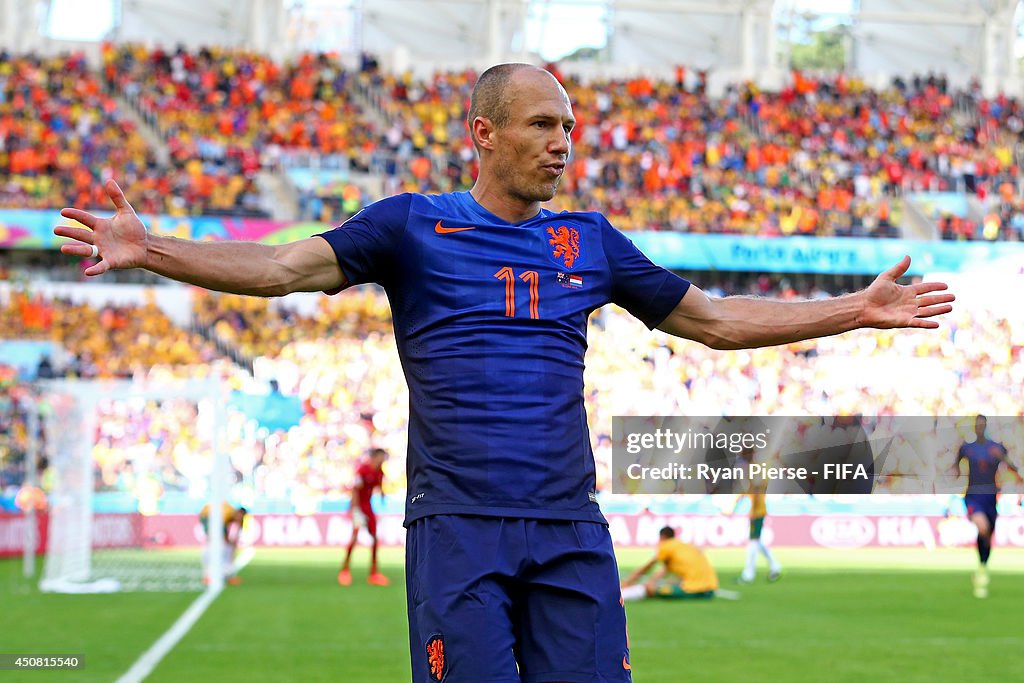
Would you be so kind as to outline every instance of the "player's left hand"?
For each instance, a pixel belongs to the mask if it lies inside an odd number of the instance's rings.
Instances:
[[[112,218],[102,218],[77,208],[63,208],[60,215],[83,224],[85,228],[66,225],[55,226],[53,233],[76,241],[60,245],[61,253],[88,258],[99,258],[98,262],[84,270],[85,276],[97,276],[109,270],[146,267],[148,234],[145,226],[125,197],[121,189],[113,179],[109,179],[103,187],[117,211]]]
[[[910,256],[905,256],[899,263],[879,275],[863,293],[865,300],[862,323],[863,327],[882,329],[899,328],[918,328],[933,329],[939,326],[938,322],[928,319],[951,311],[955,297],[952,293],[932,294],[948,289],[947,283],[927,282],[901,286],[895,281],[906,273],[911,263]]]

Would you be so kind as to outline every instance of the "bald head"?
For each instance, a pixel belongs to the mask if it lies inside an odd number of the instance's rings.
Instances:
[[[467,120],[468,125],[472,130],[473,122],[477,117],[489,119],[495,128],[503,128],[509,124],[512,98],[508,91],[515,75],[525,71],[543,74],[557,83],[553,76],[543,69],[524,63],[506,63],[490,67],[481,74],[473,90]]]
[[[570,134],[575,124],[570,99],[556,78],[545,70],[526,64],[509,63],[492,67],[481,75],[473,91],[468,118],[470,133],[480,159],[479,173],[473,188],[474,198],[487,209],[511,222],[517,222],[536,215],[540,203],[552,199],[562,176],[571,148]]]

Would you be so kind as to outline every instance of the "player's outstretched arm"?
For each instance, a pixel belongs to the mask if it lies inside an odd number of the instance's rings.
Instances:
[[[142,268],[169,278],[217,291],[258,296],[278,296],[297,291],[322,291],[344,287],[345,280],[332,250],[325,240],[315,237],[283,245],[273,246],[249,242],[197,242],[149,234],[115,181],[108,179],[105,189],[116,210],[111,218],[102,218],[76,208],[64,208],[61,216],[78,221],[87,228],[60,226],[54,228],[54,234],[76,240],[61,246],[62,253],[82,257],[98,256],[100,260],[85,271],[86,276],[97,276],[110,270]]]
[[[895,281],[909,269],[910,259],[908,255],[892,268],[881,274],[864,290],[826,300],[788,302],[740,296],[712,299],[695,286],[691,287],[659,328],[673,335],[698,341],[716,349],[737,349],[769,346],[833,335],[860,328],[938,328],[938,322],[929,318],[952,311],[953,293],[938,293],[947,289],[946,283],[932,282],[901,286]]]

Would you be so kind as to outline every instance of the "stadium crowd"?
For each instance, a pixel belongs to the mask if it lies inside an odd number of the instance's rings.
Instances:
[[[616,308],[604,308],[592,318],[585,390],[602,491],[611,487],[612,415],[875,415],[1022,415],[1021,406],[1005,388],[1024,384],[1024,329],[1003,314],[974,307],[956,310],[937,331],[864,331],[784,347],[724,353],[647,330]],[[325,501],[343,501],[355,461],[373,447],[383,447],[393,454],[387,465],[388,492],[404,487],[405,436],[408,396],[395,348],[386,299],[381,291],[366,287],[339,297],[321,298],[317,312],[303,314],[283,302],[208,293],[195,298],[195,318],[220,340],[255,359],[257,377],[277,382],[284,393],[299,397],[303,413],[296,423],[283,428],[247,427],[241,414],[233,415],[229,451],[247,501],[287,501],[298,510],[313,511]],[[139,406],[109,409],[99,447],[103,455],[96,479],[103,490],[128,492],[151,505],[160,498],[153,491],[188,491],[192,473],[203,471],[207,454],[193,439],[180,446],[165,445],[171,433],[187,433],[192,409]],[[65,333],[70,326],[95,330],[103,340],[132,324],[156,338],[169,323],[147,306],[127,313],[113,308],[86,314],[80,307],[51,301],[52,314],[42,302],[23,299],[4,309],[5,323],[38,333],[48,325],[69,340],[88,338]],[[178,358],[196,376],[218,373],[237,389],[245,383],[209,357],[209,342],[191,341],[184,331],[165,328],[165,341],[107,368],[84,371],[96,373],[160,363],[150,376],[168,375],[167,360],[180,347]],[[708,289],[720,294],[764,291],[775,296],[821,296],[825,292],[809,283],[753,278],[736,290],[713,284]],[[931,465],[945,469],[950,464],[938,457]],[[88,345],[101,360],[110,353]],[[39,316],[53,315],[54,323],[36,322]],[[143,323],[128,323],[125,318],[149,319]]]
[[[91,69],[82,52],[50,57],[14,56],[0,52],[0,167],[6,180],[0,185],[0,206],[8,208],[54,208],[69,204],[99,207],[107,203],[100,181],[115,176],[129,188],[129,198],[140,212],[179,215],[210,213],[246,213],[256,198],[256,188],[238,176],[230,176],[201,166],[192,159],[178,157],[170,166],[159,163],[154,149],[146,140],[135,121]]]
[[[983,223],[951,215],[940,216],[944,237],[959,239],[1022,239],[1018,174],[1023,151],[1019,102],[1002,97],[986,101],[975,89],[950,93],[944,78],[897,80],[885,91],[874,91],[855,79],[811,80],[796,72],[791,86],[778,93],[764,93],[747,83],[730,88],[723,99],[710,99],[703,88],[688,90],[680,83],[645,79],[590,82],[565,79],[579,121],[573,136],[576,152],[555,208],[593,208],[611,215],[622,229],[658,229],[776,235],[894,236],[902,194],[920,191],[964,192],[991,206],[998,197],[998,226],[989,215]],[[476,157],[465,133],[466,106],[475,75],[470,71],[440,72],[426,80],[376,71],[360,74],[357,84],[369,83],[368,98],[390,124],[379,141],[371,165],[388,177],[387,191],[446,191],[469,187],[476,172]],[[944,229],[955,221],[957,231]]]
[[[259,170],[301,168],[325,173],[323,181],[299,191],[303,218],[338,224],[375,197],[335,175],[355,170],[384,177],[383,193],[448,191],[471,186],[477,163],[464,126],[475,71],[440,71],[425,79],[385,72],[370,58],[353,70],[333,54],[303,54],[290,61],[228,48],[183,49],[104,44],[100,73],[92,73],[81,53],[49,58],[1,54],[0,165],[10,176],[0,191],[1,205],[22,207],[103,206],[95,180],[116,175],[138,210],[146,213],[260,215]],[[633,79],[584,81],[562,76],[576,112],[575,152],[554,207],[601,210],[621,229],[776,235],[896,236],[905,194],[941,191],[960,193],[976,204],[978,210],[936,215],[936,233],[946,239],[1024,239],[1024,197],[1019,179],[1024,150],[1021,103],[1005,97],[983,98],[976,87],[953,92],[942,77],[899,79],[881,91],[845,75],[816,79],[795,72],[789,85],[778,93],[762,92],[750,83],[733,85],[718,99],[682,80]],[[163,167],[115,95],[133,104],[166,144],[170,166]]]
[[[280,63],[263,54],[217,48],[164,50],[136,45],[104,45],[104,80],[109,88],[124,93],[166,141],[172,160],[186,167],[218,175],[202,189],[211,196],[226,191],[230,199],[255,192],[255,177],[260,168],[275,169],[304,166],[327,169],[367,168],[366,149],[373,146],[373,124],[363,115],[351,95],[351,72],[345,69],[337,58],[326,54],[303,54],[293,63]],[[312,195],[328,205],[329,187]],[[320,212],[313,217],[338,219],[338,214]],[[217,213],[236,213],[231,206],[220,206]]]
[[[183,367],[206,368],[201,374],[217,372],[226,362],[213,343],[175,325],[152,299],[144,305],[108,305],[100,307],[59,298],[47,298],[41,294],[15,288],[7,297],[0,299],[0,339],[42,339],[56,341],[63,350],[63,359],[43,359],[38,370],[43,379],[61,376],[88,379],[124,378],[149,373],[153,367]]]
[[[18,382],[16,369],[8,365],[0,364],[0,512],[16,510],[16,497],[25,478],[26,456],[29,445],[28,416],[30,391],[28,387]]]
[[[711,99],[703,88],[686,89],[684,83],[641,79],[586,82],[562,78],[572,100],[578,124],[572,134],[575,152],[554,208],[600,210],[622,229],[781,235],[895,236],[901,194],[918,191],[954,191],[971,193],[984,201],[998,190],[1001,199],[999,227],[961,221],[955,239],[1024,239],[1014,212],[1020,208],[1019,169],[1024,150],[1020,104],[1001,96],[989,102],[974,91],[952,93],[942,78],[898,80],[881,92],[847,76],[815,80],[794,72],[793,84],[778,93],[761,92],[750,83],[729,88],[724,98]],[[475,156],[464,127],[473,72],[438,72],[425,81],[402,75],[374,73],[370,76],[376,105],[391,123],[383,145],[400,160],[387,169],[390,191],[447,191],[469,187],[475,172]]]

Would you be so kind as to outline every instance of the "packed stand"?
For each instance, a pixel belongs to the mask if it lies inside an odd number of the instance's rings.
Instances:
[[[301,218],[337,224],[372,200],[358,185],[330,175],[358,169],[385,177],[384,193],[454,191],[472,186],[478,162],[464,122],[475,74],[472,70],[440,72],[425,80],[383,72],[369,59],[357,71],[346,69],[334,54],[305,54],[285,64],[259,54],[229,49],[176,50],[105,44],[101,80],[90,74],[81,54],[49,59],[1,55],[5,115],[0,121],[10,179],[0,194],[5,206],[107,205],[97,179],[118,176],[137,209],[146,213],[260,215],[257,171],[296,167],[326,172],[325,180],[300,189]],[[938,230],[945,239],[1020,239],[1024,233],[1024,203],[1018,178],[1024,151],[1020,103],[1004,97],[984,99],[976,88],[952,93],[943,78],[913,78],[876,91],[846,76],[817,80],[795,73],[791,84],[778,93],[761,92],[751,84],[733,86],[720,98],[711,98],[680,71],[676,81],[643,78],[588,82],[563,77],[578,121],[573,136],[575,152],[552,208],[599,209],[623,230],[664,230],[773,236],[784,235],[895,236],[905,193],[943,191],[966,193],[985,207],[981,219],[947,214],[938,217]],[[102,86],[126,96],[167,141],[172,169],[160,168],[153,153]],[[389,124],[379,130],[359,103],[368,101]]]
[[[1019,102],[1002,96],[985,100],[977,83],[962,91],[952,91],[944,77],[896,79],[888,89],[877,91],[868,88],[860,81],[840,76],[824,82],[795,75],[793,86],[779,94],[751,98],[751,110],[756,114],[758,135],[763,138],[788,140],[789,147],[800,150],[794,166],[804,177],[828,182],[828,177],[853,180],[847,187],[855,196],[894,196],[916,192],[952,192],[975,196],[983,202],[1000,188],[1004,193],[1018,185],[1022,156],[1021,133],[1024,129]],[[974,232],[962,230],[959,239],[1017,239],[1010,231],[981,230],[979,225]],[[825,207],[835,202],[819,193],[818,202]]]
[[[12,290],[6,301],[0,300],[0,338],[51,340],[61,345],[64,357],[60,359],[45,359],[38,372],[44,379],[61,376],[87,379],[122,378],[148,372],[154,367],[195,367],[199,374],[218,372],[225,362],[212,343],[175,325],[153,301],[143,305],[107,305],[101,308],[60,298],[51,299],[28,291]]]
[[[101,183],[113,176],[124,186],[128,199],[139,212],[184,215],[216,212],[243,213],[244,203],[253,201],[255,188],[248,184],[238,189],[236,180],[207,173],[186,163],[163,167],[133,121],[89,67],[82,52],[43,58],[35,55],[15,56],[2,52],[0,58],[0,167],[6,179],[0,187],[0,206],[10,208],[52,209],[68,205],[105,209],[110,205]]]
[[[211,199],[213,213],[248,213],[254,196],[256,174],[261,168],[276,169],[297,166],[330,169],[368,169],[368,155],[375,145],[372,128],[350,96],[349,82],[352,76],[334,55],[305,53],[292,62],[280,63],[263,54],[223,48],[205,48],[198,50],[149,48],[139,45],[109,45],[104,45],[104,77],[108,86],[126,94],[166,141],[173,161],[205,180],[197,190]]]
[[[234,388],[241,386],[240,371],[216,350],[215,344],[175,325],[154,302],[138,305],[108,305],[99,307],[12,289],[6,301],[0,300],[0,339],[45,340],[57,342],[57,353],[42,357],[33,374],[39,379],[143,379],[157,386],[183,379],[221,378]],[[196,403],[184,400],[115,402],[103,399],[100,388],[94,489],[99,493],[118,492],[130,495],[143,513],[156,512],[162,495],[174,491],[202,498],[209,472],[211,451],[208,439],[196,433]],[[19,484],[24,474],[20,467],[24,452],[24,415],[11,426],[3,417],[19,406],[16,398],[27,395],[28,386],[16,383],[14,369],[9,383],[0,365],[0,480],[0,499],[11,503],[12,481]],[[236,428],[227,430],[236,437],[227,444],[233,458],[243,463],[253,455],[253,444],[242,439],[239,413],[228,413]]]
[[[302,401],[305,413],[299,424],[287,431],[267,435],[261,469],[254,474],[255,489],[261,496],[286,498],[307,509],[321,499],[339,497],[352,480],[354,463],[371,448],[383,447],[392,455],[386,463],[388,491],[404,489],[408,393],[400,368],[386,299],[375,288],[365,287],[338,297],[320,297],[316,314],[304,314],[289,308],[287,302],[228,295],[200,294],[194,301],[197,324],[208,326],[219,339],[240,349],[246,355],[259,358],[255,365],[258,376],[277,381],[283,393],[297,395]]]
[[[390,124],[381,134],[377,153],[372,158],[375,170],[386,177],[386,195],[407,191],[428,193],[464,190],[473,185],[477,171],[476,152],[468,136],[466,120],[471,92],[476,80],[476,73],[469,69],[457,72],[437,72],[428,80],[417,80],[410,73],[394,74],[383,72],[370,66],[361,72],[359,82],[379,112]]]
[[[1024,188],[1020,180],[1020,171],[1024,166],[1024,111],[1019,101],[1002,95],[991,99],[982,98],[979,86],[975,83],[969,93],[962,96],[970,115],[969,139],[975,139],[987,149],[988,154],[980,154],[955,169],[953,187],[977,198],[983,215],[976,221],[970,217],[947,213],[939,216],[940,234],[944,240],[1024,241]]]
[[[0,186],[0,206],[7,208],[53,208],[71,204],[86,207],[106,206],[109,202],[102,190],[102,180],[115,175],[132,186],[132,197],[140,211],[160,208],[157,197],[146,191],[162,177],[153,154],[132,122],[124,115],[113,98],[105,94],[101,81],[89,71],[84,55],[80,53],[51,57],[13,56],[4,51],[0,56],[0,168],[5,180]]]
[[[0,512],[13,512],[18,509],[17,502],[18,494],[25,481],[27,456],[29,445],[29,423],[28,414],[31,409],[32,396],[28,387],[18,383],[16,370],[12,367],[0,363]]]
[[[688,87],[682,70],[676,82],[637,79],[589,82],[563,77],[578,123],[572,134],[575,151],[552,209],[600,210],[623,230],[664,230],[761,235],[897,236],[902,193],[917,191],[959,191],[1017,197],[1021,125],[1019,103],[1003,98],[986,101],[974,91],[951,94],[943,78],[914,79],[877,92],[855,79],[812,80],[796,73],[792,84],[779,93],[764,93],[749,84],[730,88],[721,100],[708,97],[703,86]],[[378,73],[367,75],[380,110],[391,122],[381,146],[395,157],[385,170],[391,191],[435,192],[469,188],[475,176],[475,155],[464,125],[474,73],[438,72],[428,80]],[[1000,231],[979,229],[971,238],[1011,239],[1019,234],[1011,210],[1003,206]]]
[[[992,194],[987,194],[986,185],[980,185],[978,195],[982,205],[980,219],[974,220],[970,214],[964,215],[948,211],[941,212],[937,219],[939,232],[942,239],[949,241],[1024,241],[1024,195],[1021,191],[1021,183],[1002,178]]]

